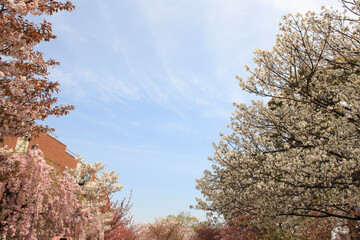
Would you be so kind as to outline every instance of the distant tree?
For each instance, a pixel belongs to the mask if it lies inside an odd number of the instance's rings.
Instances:
[[[244,240],[257,239],[261,239],[265,232],[261,229],[255,226],[252,226],[250,219],[252,217],[248,216],[240,216],[233,220],[228,220],[225,225],[221,228],[220,239],[223,240]]]
[[[199,221],[196,217],[192,216],[191,215],[190,213],[186,212],[181,212],[177,215],[167,215],[169,216],[167,218],[171,219],[172,218],[179,222],[180,223],[194,228],[195,227],[198,225]]]
[[[205,171],[203,177],[197,180],[197,188],[203,193],[205,200],[198,199],[198,208],[208,211],[222,214],[228,219],[239,216],[253,216],[252,221],[260,223],[273,222],[283,224],[297,217],[326,218],[336,218],[340,221],[347,220],[360,221],[359,203],[360,193],[360,83],[360,1],[342,1],[347,10],[345,14],[323,8],[320,14],[309,12],[304,15],[287,15],[280,27],[282,33],[278,35],[272,51],[256,49],[254,61],[258,65],[253,71],[247,66],[251,76],[245,81],[238,77],[241,86],[244,90],[266,98],[266,102],[260,101],[253,101],[251,106],[237,103],[230,125],[232,133],[228,135],[223,134],[220,143],[214,146],[215,150],[212,170]]]
[[[138,233],[138,228],[133,222],[133,217],[130,212],[132,206],[131,199],[131,194],[129,199],[124,198],[120,203],[120,201],[110,202],[110,210],[113,214],[112,219],[108,223],[108,227],[109,229],[105,231],[104,236],[104,240],[136,240]]]
[[[28,1],[20,0],[0,0],[0,140],[4,136],[24,136],[32,133],[54,131],[47,126],[40,124],[39,120],[43,120],[49,116],[60,116],[67,113],[75,107],[69,105],[61,106],[56,106],[57,99],[53,94],[59,92],[59,83],[48,79],[48,67],[53,67],[60,64],[53,59],[45,60],[42,53],[33,48],[43,41],[48,41],[57,37],[52,32],[51,23],[44,20],[38,23],[29,20],[28,15],[34,15],[39,16],[44,14],[49,15],[62,10],[71,11],[75,8],[69,0],[65,2],[50,0],[32,0]]]
[[[195,240],[195,232],[193,226],[187,223],[192,223],[193,221],[184,215],[180,214],[180,215],[175,217],[171,215],[166,218],[161,218],[155,219],[154,223],[143,224],[140,228],[139,240]]]
[[[194,240],[218,240],[222,239],[220,237],[221,226],[210,222],[200,222],[195,228],[195,236]]]
[[[269,240],[267,239],[276,240],[288,240],[299,239],[293,235],[292,232],[293,229],[283,229],[281,225],[270,222],[261,226],[254,225],[252,222],[252,216],[247,216],[239,216],[230,220],[228,219],[220,230],[220,238],[218,239],[225,240],[249,240],[253,239],[260,240]]]

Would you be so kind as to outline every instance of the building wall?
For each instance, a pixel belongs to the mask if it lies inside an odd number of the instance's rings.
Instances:
[[[70,154],[66,151],[66,145],[57,140],[51,136],[42,133],[36,137],[32,137],[28,143],[27,149],[38,148],[43,152],[46,159],[48,163],[54,167],[61,173],[66,167],[71,168],[75,168],[77,164],[75,157]],[[19,145],[23,145],[23,138],[11,137],[4,137],[3,145],[7,145],[9,149],[10,148],[14,149],[19,150]]]
[[[14,149],[16,148],[16,146],[18,138],[16,137],[4,137],[3,140],[3,144],[5,147],[5,145],[9,147],[7,148]]]

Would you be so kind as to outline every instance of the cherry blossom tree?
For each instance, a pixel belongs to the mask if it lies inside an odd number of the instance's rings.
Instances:
[[[38,23],[29,20],[28,16],[32,15],[33,19],[37,19],[33,16],[51,15],[59,11],[71,11],[75,8],[69,0],[65,2],[49,0],[0,0],[0,113],[0,139],[4,136],[24,136],[39,132],[54,131],[50,127],[40,124],[38,120],[43,120],[49,116],[60,116],[67,113],[75,107],[68,105],[56,105],[57,99],[53,94],[59,92],[59,82],[49,81],[48,74],[48,67],[53,67],[60,64],[52,59],[46,60],[41,52],[35,50],[36,45],[44,41],[49,41],[57,37],[52,32],[51,22],[43,20]]]
[[[192,216],[191,215],[189,212],[185,212],[181,211],[178,215],[168,215],[167,218],[172,218],[179,222],[180,223],[191,227],[194,228],[199,225],[199,221],[196,217]]]
[[[328,218],[299,218],[295,228],[293,228],[293,235],[297,238],[295,239],[304,240],[330,240],[331,238],[332,231],[337,227],[338,223],[342,223],[341,222],[334,220],[336,219]]]
[[[82,191],[84,192],[83,197],[85,203],[85,207],[88,208],[92,215],[91,220],[87,228],[87,239],[104,239],[104,233],[112,228],[111,224],[115,214],[110,209],[106,210],[106,207],[109,203],[112,194],[119,191],[123,188],[123,184],[118,184],[119,180],[119,177],[115,170],[111,171],[105,171],[104,169],[105,165],[101,162],[96,162],[92,164],[83,160],[83,157],[77,155],[76,159],[77,163],[77,167],[73,169],[69,169],[68,171],[71,175],[81,187]]]
[[[250,216],[240,216],[236,218],[237,219],[227,221],[227,223],[221,228],[220,237],[221,240],[234,240],[257,239],[261,239],[265,232],[261,229],[255,226],[251,226]]]
[[[222,139],[215,146],[212,170],[206,170],[203,177],[197,180],[197,188],[204,194],[204,199],[198,198],[198,209],[223,214],[227,219],[243,215],[253,216],[252,221],[262,223],[271,221],[284,224],[288,221],[297,221],[297,217],[326,218],[336,218],[340,221],[345,220],[360,221],[360,146],[360,60],[359,56],[360,42],[360,1],[343,1],[345,13],[323,8],[320,13],[309,12],[305,14],[287,15],[280,25],[281,34],[277,35],[275,45],[271,51],[259,49],[255,51],[254,61],[257,66],[252,70],[246,66],[251,75],[246,81],[237,76],[243,89],[260,97],[265,97],[265,101],[253,101],[251,105],[235,104],[236,109],[229,125],[233,133],[221,135]]]
[[[1,147],[0,152],[0,182],[1,186],[0,211],[0,239],[50,239],[55,236],[67,236],[77,239],[104,239],[104,233],[112,229],[116,221],[115,216],[123,216],[118,221],[123,220],[124,226],[131,230],[130,219],[120,213],[121,210],[129,211],[129,205],[110,205],[110,211],[101,211],[103,207],[109,203],[108,196],[121,189],[123,185],[118,185],[118,177],[114,171],[110,172],[103,171],[104,165],[100,163],[91,164],[86,162],[81,158],[77,158],[78,162],[78,168],[59,173],[52,167],[46,163],[44,156],[40,150],[32,150],[25,154],[19,154]],[[81,177],[89,173],[92,177],[87,182],[83,182]],[[102,170],[102,176],[97,174]]]
[[[50,239],[54,236],[59,235],[63,235],[70,236],[74,238],[82,238],[86,236],[85,230],[90,221],[91,213],[85,206],[85,202],[77,197],[82,194],[82,190],[74,178],[67,173],[59,174],[49,165],[46,162],[40,150],[34,150],[30,151],[26,154],[20,154],[14,153],[10,150],[0,149],[0,163],[1,177],[0,181],[3,185],[1,193],[0,206],[0,239]]]
[[[131,194],[128,200],[125,198],[121,201],[110,202],[110,210],[113,214],[113,218],[109,221],[108,225],[110,229],[105,231],[104,238],[106,240],[114,240],[118,239],[129,240],[136,240],[138,233],[138,228],[133,222],[133,217],[130,212],[132,206],[131,199]]]
[[[213,222],[208,221],[206,222],[202,222],[197,225],[194,229],[195,229],[195,240],[220,240],[221,225],[212,223]]]
[[[249,240],[253,239],[260,240],[266,240],[270,239],[275,240],[287,240],[300,239],[294,233],[294,228],[285,228],[280,224],[269,222],[260,226],[261,225],[254,225],[252,220],[253,216],[245,215],[241,215],[231,219],[227,219],[219,228],[218,235],[216,239],[223,240]]]
[[[182,221],[187,218],[171,216],[166,217],[168,218],[158,218],[152,223],[143,224],[140,229],[139,240],[195,240],[195,232],[194,227],[190,225],[188,221]]]

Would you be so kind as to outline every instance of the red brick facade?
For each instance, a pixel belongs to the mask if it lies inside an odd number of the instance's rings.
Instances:
[[[46,134],[39,134],[39,136],[31,138],[29,144],[27,148],[30,149],[37,147],[43,152],[45,157],[50,165],[54,166],[61,173],[66,167],[71,168],[75,168],[77,164],[75,157],[68,153],[64,144],[52,137]],[[15,137],[4,137],[3,142],[3,146],[7,145],[9,149],[10,148],[15,149],[19,138]]]

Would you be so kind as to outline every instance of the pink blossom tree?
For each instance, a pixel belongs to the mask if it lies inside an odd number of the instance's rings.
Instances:
[[[252,240],[250,239],[263,240],[271,239],[273,240],[282,239],[282,240],[286,239],[290,240],[297,239],[292,233],[293,232],[291,228],[284,229],[281,223],[274,224],[270,222],[266,224],[259,225],[253,224],[253,216],[243,215],[226,221],[224,225],[220,230],[220,238],[218,239],[225,240]]]
[[[181,218],[170,216],[166,218],[157,218],[153,223],[143,224],[140,229],[140,233],[139,240],[195,240],[195,232],[194,227],[181,220]]]
[[[67,173],[59,174],[50,166],[46,162],[40,150],[36,150],[30,151],[26,154],[17,154],[5,149],[0,149],[0,169],[2,173],[0,181],[3,185],[0,203],[0,231],[2,239],[49,239],[54,236],[59,235],[65,235],[77,238],[87,236],[85,230],[91,219],[91,212],[85,207],[84,203],[79,196],[83,193],[75,179]]]
[[[129,211],[129,205],[122,209],[123,205],[113,205],[114,209],[103,210],[109,202],[108,197],[123,187],[118,184],[118,175],[113,171],[109,172],[102,169],[106,166],[101,163],[90,164],[78,157],[78,168],[58,173],[54,168],[47,164],[40,150],[32,150],[25,154],[19,154],[1,147],[0,152],[0,228],[1,238],[12,239],[49,239],[56,235],[69,236],[74,238],[95,239],[102,240],[105,236],[105,232],[114,228],[120,230],[120,225],[130,231],[130,219],[118,212],[122,210]],[[90,176],[86,183],[81,181],[84,174]]]
[[[220,237],[221,228],[222,229],[220,224],[215,224],[209,221],[210,222],[202,222],[197,225],[194,229],[195,229],[195,240],[218,240],[222,239]]]
[[[64,10],[71,11],[75,8],[69,0],[65,2],[49,0],[33,0],[29,1],[21,0],[0,0],[0,139],[4,136],[24,136],[41,131],[45,132],[54,130],[45,125],[41,125],[38,120],[43,120],[48,116],[60,116],[67,113],[75,107],[69,105],[61,106],[56,105],[57,99],[53,94],[59,92],[59,83],[48,79],[48,67],[53,67],[60,64],[53,59],[45,60],[41,52],[35,50],[36,45],[43,41],[48,41],[57,37],[52,32],[51,24],[45,20],[36,23],[27,19],[27,15],[39,16],[44,15],[51,15],[56,12]]]
[[[299,218],[296,225],[293,229],[294,235],[297,239],[302,240],[330,240],[331,238],[331,234],[333,230],[336,226],[338,222],[336,219],[330,218]]]
[[[128,200],[125,198],[121,201],[110,202],[110,210],[113,214],[112,219],[108,222],[109,230],[105,231],[104,236],[104,240],[114,240],[118,239],[127,240],[136,240],[138,233],[138,228],[133,222],[133,217],[130,212],[132,206],[131,199],[131,194]]]

